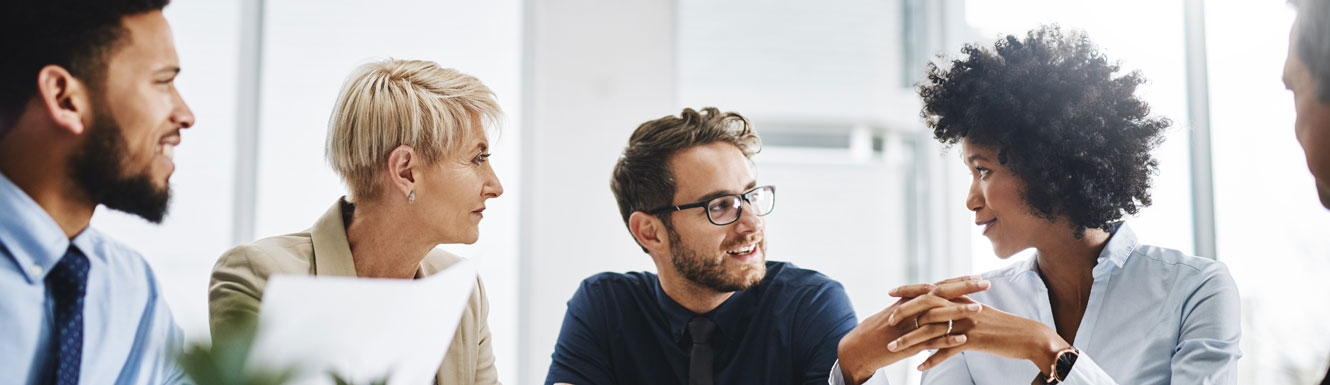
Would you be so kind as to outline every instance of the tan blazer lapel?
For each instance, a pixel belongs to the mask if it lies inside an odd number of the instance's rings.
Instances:
[[[310,231],[313,247],[314,275],[356,277],[354,262],[346,235],[342,212],[344,198],[339,198],[337,202],[318,219]]]

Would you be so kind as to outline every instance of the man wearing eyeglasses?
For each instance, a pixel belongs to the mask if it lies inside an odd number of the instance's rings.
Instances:
[[[700,112],[687,108],[678,116],[669,116],[642,124],[635,131],[614,170],[611,185],[629,232],[654,262],[657,272],[605,273],[586,278],[569,303],[545,384],[826,384],[828,372],[836,360],[837,342],[858,323],[842,285],[819,273],[782,262],[766,261],[763,217],[774,210],[776,187],[757,184],[751,156],[760,151],[760,140],[745,117],[707,107]]]

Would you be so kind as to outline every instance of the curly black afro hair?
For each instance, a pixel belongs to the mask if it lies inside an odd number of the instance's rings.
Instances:
[[[1078,238],[1091,228],[1109,231],[1127,215],[1133,215],[1151,204],[1151,176],[1158,172],[1158,162],[1150,152],[1163,142],[1162,132],[1172,124],[1167,118],[1151,117],[1149,106],[1133,93],[1145,81],[1138,70],[1115,77],[1121,68],[1110,62],[1082,32],[1074,31],[1064,35],[1056,24],[1030,31],[1023,40],[1009,34],[990,48],[968,43],[962,50],[965,58],[952,60],[948,69],[929,63],[927,79],[918,88],[924,104],[921,114],[940,142],[950,146],[964,139],[975,145],[997,148],[999,161],[1024,183],[1023,196],[1035,215],[1052,221],[1065,216]]]

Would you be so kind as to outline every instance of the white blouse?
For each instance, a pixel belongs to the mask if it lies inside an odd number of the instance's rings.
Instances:
[[[1236,286],[1224,264],[1213,260],[1185,255],[1175,250],[1139,244],[1136,236],[1128,226],[1122,225],[1115,232],[1102,252],[1093,271],[1093,283],[1088,304],[1073,344],[1081,353],[1064,384],[1235,384],[1240,334],[1239,295]],[[974,294],[969,297],[999,310],[1055,327],[1047,288],[1035,269],[1035,258],[983,275],[992,284],[987,291]],[[1041,371],[1030,361],[1005,358],[977,351],[964,351],[924,373],[922,384],[1030,384]],[[886,377],[880,369],[867,384],[887,384]],[[843,384],[837,364],[832,370],[829,384]]]

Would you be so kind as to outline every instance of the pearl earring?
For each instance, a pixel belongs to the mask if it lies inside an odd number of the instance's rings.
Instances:
[[[413,203],[415,198],[415,194],[413,189],[409,194],[408,199],[409,203]]]

